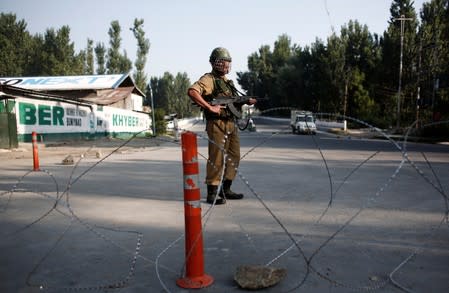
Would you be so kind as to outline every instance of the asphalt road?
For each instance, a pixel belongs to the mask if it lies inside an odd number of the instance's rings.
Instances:
[[[256,119],[257,132],[241,131],[241,164],[233,188],[245,194],[245,199],[213,207],[203,203],[203,231],[205,272],[215,279],[213,284],[200,292],[240,292],[232,278],[237,266],[248,264],[268,265],[287,269],[287,277],[274,287],[263,290],[269,292],[439,292],[449,292],[449,228],[447,220],[449,180],[449,145],[405,143],[406,154],[398,150],[405,144],[356,136],[339,136],[320,131],[317,135],[292,135],[286,122]],[[180,143],[165,138],[134,142],[116,152],[117,144],[98,144],[91,149],[85,145],[47,146],[41,160],[41,172],[30,172],[30,152],[0,153],[0,252],[0,292],[63,292],[67,291],[114,292],[188,292],[176,286],[176,280],[182,276],[184,264],[184,224],[181,153]],[[198,134],[200,178],[204,178],[207,143],[202,122],[187,129]],[[69,154],[73,155],[78,165],[62,165],[61,161]],[[96,149],[102,154],[98,159],[95,153]],[[89,148],[87,155],[80,155]]]

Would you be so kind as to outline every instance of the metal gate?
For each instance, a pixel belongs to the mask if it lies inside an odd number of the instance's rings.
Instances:
[[[14,109],[14,102],[10,100],[8,104],[8,100],[0,101],[0,148],[5,148],[9,149],[18,147],[17,126],[16,118],[16,114],[13,113]]]

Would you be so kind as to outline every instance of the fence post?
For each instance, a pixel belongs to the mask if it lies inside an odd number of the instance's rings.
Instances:
[[[37,133],[33,131],[32,134],[32,138],[33,156],[33,171],[38,171],[40,170],[39,165],[38,146],[37,145]]]
[[[199,173],[197,149],[197,137],[195,133],[191,132],[183,132],[181,136],[183,167],[184,189],[185,234],[185,259],[186,273],[185,277],[180,278],[176,281],[177,285],[183,288],[202,288],[213,284],[214,278],[204,273],[203,243],[202,232],[201,213],[199,181]]]

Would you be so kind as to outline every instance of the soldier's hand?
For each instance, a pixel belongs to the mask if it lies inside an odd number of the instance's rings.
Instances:
[[[248,100],[248,104],[252,105],[256,103],[257,103],[257,99],[251,98]]]
[[[208,110],[213,113],[217,114],[221,114],[220,113],[222,106],[220,105],[210,105],[210,107],[208,107]]]

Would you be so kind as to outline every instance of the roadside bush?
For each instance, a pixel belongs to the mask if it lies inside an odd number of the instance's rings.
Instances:
[[[162,135],[166,134],[167,128],[167,124],[164,118],[165,114],[165,110],[161,108],[157,108],[156,110],[155,108],[155,115],[156,135]]]

